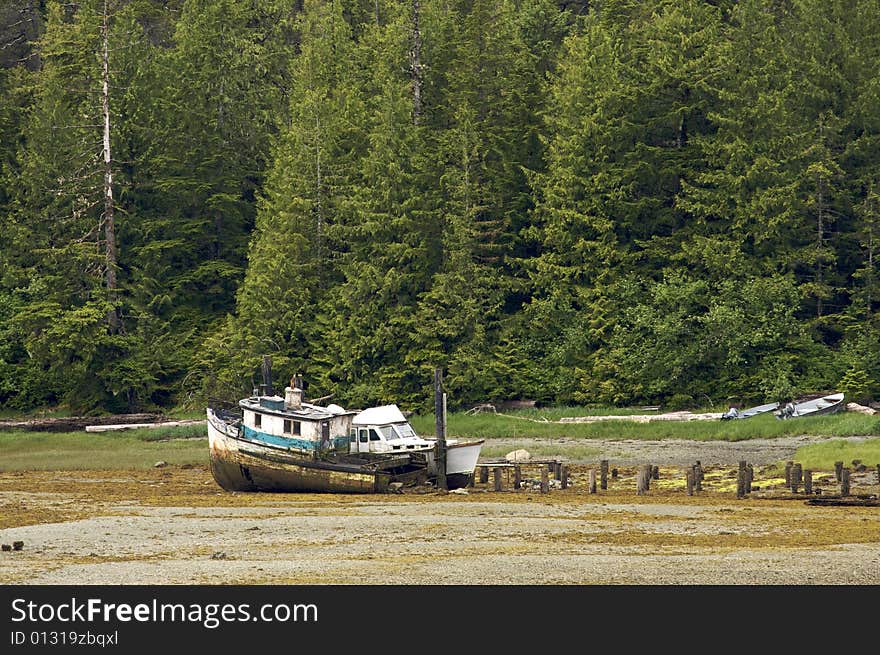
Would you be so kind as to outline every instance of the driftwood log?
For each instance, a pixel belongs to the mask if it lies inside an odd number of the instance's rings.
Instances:
[[[137,423],[157,423],[166,421],[169,419],[161,414],[147,413],[129,414],[83,417],[66,417],[18,420],[8,420],[0,421],[0,431],[17,429],[31,431],[66,432],[85,430],[86,426],[101,425],[113,425]]]
[[[805,504],[813,506],[849,506],[872,507],[880,506],[880,499],[873,496],[850,496],[846,497],[834,496],[823,496],[808,499]]]

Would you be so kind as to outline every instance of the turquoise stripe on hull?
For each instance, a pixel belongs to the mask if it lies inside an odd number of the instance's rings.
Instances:
[[[319,443],[315,441],[275,435],[256,430],[247,426],[243,426],[244,437],[250,440],[297,450],[305,452],[313,453],[318,449]],[[347,436],[333,438],[334,449],[343,451],[347,450],[347,446],[349,439]]]
[[[278,436],[256,430],[247,426],[243,426],[243,430],[245,438],[256,441],[287,448],[292,448],[297,450],[313,452],[317,450],[318,444],[316,441]]]

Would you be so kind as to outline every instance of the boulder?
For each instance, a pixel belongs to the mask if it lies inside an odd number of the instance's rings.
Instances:
[[[527,450],[523,449],[520,449],[509,452],[504,458],[509,462],[526,462],[531,459],[531,455]]]

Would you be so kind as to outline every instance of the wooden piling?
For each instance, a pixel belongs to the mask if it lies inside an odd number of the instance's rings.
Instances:
[[[848,468],[844,468],[841,471],[840,494],[843,498],[850,495],[850,471]]]
[[[746,494],[750,494],[752,490],[752,483],[754,479],[754,468],[752,464],[747,464],[747,468],[746,487]]]
[[[564,465],[560,465],[561,472],[560,476],[561,480],[561,489],[568,489],[569,477],[569,471],[568,466]]]
[[[694,467],[688,467],[686,470],[686,492],[688,496],[693,496],[694,490],[694,486],[695,474]]]
[[[643,495],[647,492],[648,488],[648,481],[649,475],[646,474],[645,466],[640,466],[637,471],[637,477],[636,481],[637,489],[637,495]]]
[[[597,489],[596,470],[591,468],[589,471],[589,494],[597,494]]]
[[[494,467],[493,471],[494,479],[494,491],[502,491],[502,472],[501,467]]]
[[[802,465],[799,463],[795,463],[792,469],[791,474],[791,491],[794,493],[798,493],[799,486],[802,479]]]
[[[657,480],[661,479],[660,478],[659,471],[659,466],[656,465],[652,467],[652,469],[651,476],[652,474],[652,479]]]
[[[619,474],[619,472],[617,468],[612,468],[611,471],[611,476],[612,480],[617,479]]]
[[[739,464],[737,480],[737,490],[736,494],[737,498],[743,498],[746,493],[747,462],[745,460],[741,460]]]
[[[600,487],[603,491],[607,489],[608,470],[609,460],[601,460],[600,465]]]
[[[793,461],[787,461],[785,467],[785,486],[789,489],[791,486],[791,473],[793,465]]]
[[[488,483],[489,466],[480,466],[480,483]]]
[[[541,493],[549,493],[549,477],[547,468],[542,468],[541,473],[541,487],[540,489]]]
[[[704,477],[703,470],[701,466],[701,461],[697,460],[694,466],[694,481],[695,491],[702,492],[702,482]]]
[[[561,462],[555,461],[553,464],[553,471],[554,477],[557,481],[561,481],[562,477],[562,469],[563,467]]]
[[[448,488],[446,476],[446,395],[442,390],[442,368],[435,368],[434,373],[435,429],[436,442],[435,447],[436,453],[435,458],[437,487],[444,490]]]
[[[521,489],[522,484],[521,483],[521,467],[518,465],[514,467],[514,489]]]
[[[812,494],[812,470],[807,470],[803,472],[804,484],[804,493],[808,495]]]
[[[835,469],[835,475],[837,483],[842,481],[843,461],[838,461],[834,463]]]

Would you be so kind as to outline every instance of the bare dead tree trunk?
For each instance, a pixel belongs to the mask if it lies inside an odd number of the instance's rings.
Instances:
[[[868,261],[868,273],[865,283],[867,288],[865,301],[866,303],[866,315],[870,319],[872,315],[872,292],[875,279],[874,258],[874,233],[875,221],[878,213],[877,208],[877,199],[874,193],[874,189],[873,180],[869,184],[866,202],[867,208],[866,214],[868,220],[865,221],[868,227],[866,244]]]
[[[822,257],[822,248],[824,240],[823,194],[823,182],[821,178],[821,174],[817,172],[817,248],[816,277],[818,293],[817,300],[817,318],[821,318],[823,309],[821,292],[821,287],[823,280]]]
[[[102,21],[102,100],[104,179],[103,193],[104,197],[104,224],[107,297],[111,307],[107,314],[108,326],[111,333],[116,334],[122,330],[118,304],[117,263],[117,253],[116,249],[114,203],[112,188],[113,178],[110,137],[109,78],[109,22],[107,0],[105,0]]]
[[[322,256],[322,234],[323,222],[322,191],[321,145],[321,126],[319,117],[316,111],[315,120],[316,127],[315,138],[315,148],[316,200],[316,244],[317,264],[320,271]]]
[[[422,112],[422,68],[420,60],[421,56],[420,7],[419,0],[412,0],[412,46],[410,52],[410,64],[413,98],[413,108],[412,113],[414,125],[418,125],[420,121]]]

